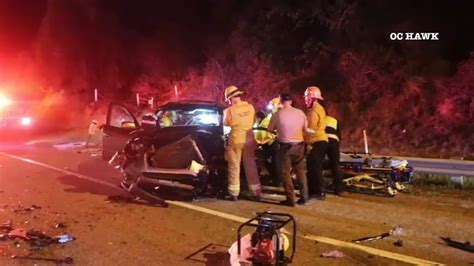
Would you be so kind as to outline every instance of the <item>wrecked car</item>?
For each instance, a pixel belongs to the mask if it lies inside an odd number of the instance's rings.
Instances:
[[[128,108],[119,104],[110,104],[103,136],[103,158],[120,167],[123,177],[122,186],[131,193],[149,201],[162,201],[158,196],[160,188],[173,188],[183,191],[187,191],[191,197],[209,194],[217,195],[223,193],[225,186],[224,134],[223,119],[223,108],[212,102],[183,101],[165,104],[153,113],[156,118],[156,126],[149,128],[142,127],[136,118]]]

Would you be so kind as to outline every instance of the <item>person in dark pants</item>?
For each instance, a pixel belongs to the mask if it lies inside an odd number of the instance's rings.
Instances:
[[[271,132],[276,129],[278,142],[277,144],[276,161],[278,175],[281,176],[286,196],[286,200],[279,203],[284,205],[293,207],[295,206],[295,197],[293,181],[291,177],[291,168],[295,171],[300,188],[300,198],[296,203],[302,205],[308,203],[307,179],[305,165],[305,152],[304,133],[307,128],[307,122],[305,114],[302,110],[292,107],[292,99],[289,94],[283,93],[280,97],[280,101],[282,105],[281,109],[276,112],[271,119],[268,128]]]
[[[281,178],[282,177],[278,175],[276,167],[276,156],[277,144],[275,140],[275,135],[267,130],[271,119],[274,114],[280,109],[280,97],[275,97],[268,103],[267,107],[270,111],[267,115],[263,117],[256,127],[261,128],[255,132],[255,136],[257,143],[261,146],[261,150],[259,150],[263,153],[264,161],[264,165],[268,173],[271,178],[271,183],[276,186],[280,186],[282,182]]]
[[[326,117],[326,128],[325,130],[328,137],[328,141],[327,154],[331,171],[333,176],[334,192],[338,196],[342,195],[344,188],[342,180],[342,174],[339,166],[340,158],[340,143],[341,139],[340,126],[338,120],[328,114]]]
[[[310,109],[307,115],[308,127],[306,137],[306,141],[309,152],[307,156],[307,164],[308,190],[310,197],[315,199],[324,200],[326,196],[325,192],[326,188],[323,172],[323,161],[326,154],[328,143],[328,138],[325,131],[326,125],[326,114],[325,110],[319,102],[318,104],[318,100],[325,100],[322,96],[319,88],[315,86],[311,86],[306,89],[304,97],[306,105]]]

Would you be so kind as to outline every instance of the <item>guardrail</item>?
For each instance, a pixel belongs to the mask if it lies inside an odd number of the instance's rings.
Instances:
[[[348,155],[357,155],[362,160],[370,157],[375,160],[386,158],[399,159],[404,159],[408,161],[410,166],[414,167],[415,172],[420,173],[447,175],[455,176],[474,177],[474,161],[463,160],[445,159],[424,158],[412,157],[399,156],[379,155],[372,155],[359,152],[342,152]]]
[[[414,167],[415,172],[421,173],[438,174],[448,175],[465,176],[474,177],[474,161],[443,159],[422,158],[412,157],[396,156],[398,158],[402,158],[407,160],[410,165]],[[374,157],[382,157],[385,155],[374,155]],[[389,155],[384,157],[390,157]],[[396,158],[394,156],[391,158]]]

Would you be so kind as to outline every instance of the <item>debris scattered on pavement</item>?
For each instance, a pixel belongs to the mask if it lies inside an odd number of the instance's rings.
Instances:
[[[19,204],[16,208],[12,210],[12,212],[17,213],[21,213],[23,214],[27,212],[30,212],[37,209],[41,209],[41,207],[34,204],[29,207],[25,207],[21,204]]]
[[[399,239],[400,240],[398,240],[395,242],[394,243],[395,246],[402,247],[403,245],[403,241]]]
[[[77,153],[86,153],[93,157],[99,156],[102,151],[103,150],[99,147],[85,147],[87,148],[82,148],[78,150],[77,149]]]
[[[376,236],[366,237],[354,240],[351,242],[359,243],[366,242],[370,242],[382,239],[392,235],[401,235],[403,230],[401,226],[397,226],[389,231]]]
[[[54,239],[48,236],[44,232],[37,230],[31,229],[27,231],[27,235],[29,239],[31,250],[35,251],[39,250],[43,247],[45,247],[53,243],[54,243]]]
[[[67,226],[63,223],[59,222],[55,224],[54,227],[55,228],[66,228]]]
[[[44,232],[40,230],[35,229],[13,228],[13,222],[10,220],[0,225],[0,240],[4,241],[11,240],[13,246],[19,248],[23,246],[22,240],[29,244],[30,250],[31,252],[38,251],[47,246],[60,243],[61,244],[69,242],[76,239],[68,234],[61,235],[54,237],[49,236]],[[4,252],[9,247],[6,244],[2,252]],[[63,223],[58,223],[55,225],[62,224]],[[66,263],[64,260],[62,263]],[[30,253],[28,256],[32,254]]]
[[[341,258],[345,256],[345,254],[343,252],[336,250],[328,252],[326,252],[321,254],[321,257],[328,258]]]
[[[12,230],[7,234],[8,237],[12,239],[21,238],[27,240],[29,240],[29,237],[27,235],[27,231],[25,229],[21,228],[17,228]]]
[[[0,225],[0,229],[1,231],[5,231],[7,232],[11,231],[13,227],[12,220],[7,220],[9,221],[5,222],[4,223]]]
[[[446,245],[459,249],[472,253],[474,253],[474,246],[473,244],[472,246],[470,241],[462,242],[452,240],[450,237],[440,237],[446,244]]]
[[[72,235],[64,234],[66,235],[61,235],[56,237],[56,241],[59,243],[65,243],[75,240],[75,237],[71,236]]]
[[[31,260],[50,261],[56,263],[57,265],[66,264],[73,264],[74,260],[72,259],[74,258],[68,257],[61,259],[48,258],[38,257],[31,257],[32,254],[27,254],[29,255],[14,255],[10,257],[13,259],[24,259]]]
[[[59,150],[63,150],[74,149],[85,147],[86,143],[87,142],[75,142],[71,143],[68,143],[53,145],[53,147]]]

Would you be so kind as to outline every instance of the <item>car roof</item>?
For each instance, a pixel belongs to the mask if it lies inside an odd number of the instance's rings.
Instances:
[[[208,101],[201,101],[190,100],[186,100],[182,101],[174,102],[169,102],[159,107],[162,108],[209,108],[218,109],[222,110],[223,108],[218,104],[214,102]]]

